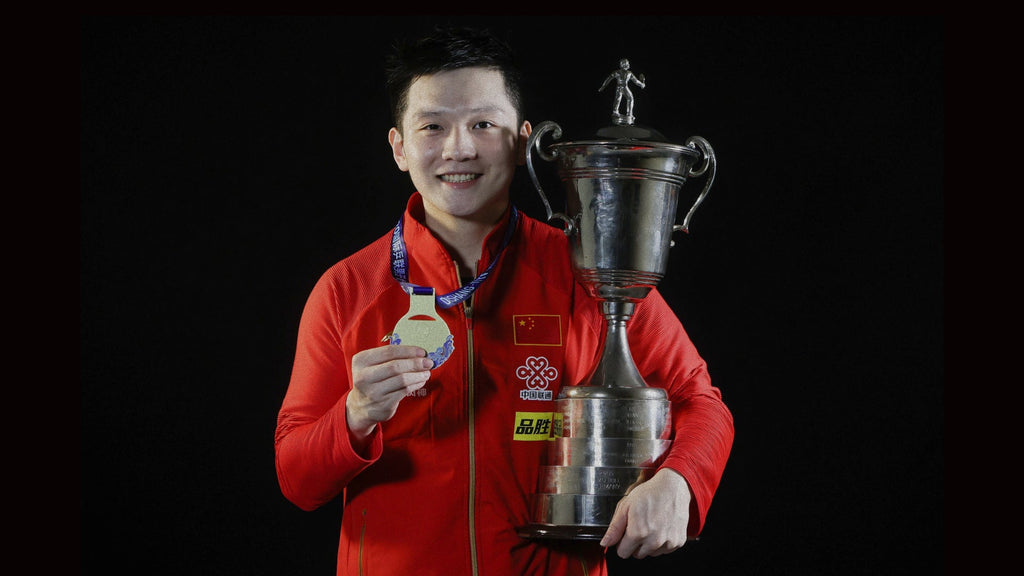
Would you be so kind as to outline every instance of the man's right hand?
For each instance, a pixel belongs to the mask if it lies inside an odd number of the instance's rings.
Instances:
[[[352,374],[354,387],[346,399],[346,418],[354,448],[361,452],[367,439],[378,424],[393,417],[401,400],[409,393],[423,387],[429,378],[433,363],[422,348],[402,345],[386,345],[359,352],[352,357]]]

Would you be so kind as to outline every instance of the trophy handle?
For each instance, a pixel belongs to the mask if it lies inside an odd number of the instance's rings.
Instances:
[[[531,152],[536,147],[537,152],[543,160],[550,162],[555,160],[557,155],[547,154],[540,146],[540,141],[544,134],[551,132],[554,139],[559,139],[562,135],[561,127],[553,121],[543,121],[531,133],[528,139],[526,151],[526,163],[532,181],[542,200],[546,210],[548,222],[556,218],[562,220],[566,225],[563,231],[567,237],[572,235],[576,228],[574,222],[563,213],[553,213],[549,202],[536,175],[532,160]]]
[[[696,177],[708,173],[703,190],[699,195],[696,200],[687,213],[682,224],[673,226],[673,232],[681,230],[685,233],[689,233],[689,226],[691,218],[708,193],[713,183],[716,171],[716,161],[713,149],[709,142],[700,136],[692,136],[686,142],[686,146],[693,146],[699,149],[703,156],[703,160],[698,167],[691,168],[688,173],[688,177]]]

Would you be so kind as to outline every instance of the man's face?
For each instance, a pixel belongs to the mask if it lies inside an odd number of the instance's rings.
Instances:
[[[483,224],[494,224],[507,206],[509,188],[516,165],[525,162],[525,145],[531,129],[528,122],[517,126],[516,111],[507,97],[500,71],[474,67],[442,72],[418,78],[409,88],[408,105],[403,117],[403,134],[393,127],[388,134],[395,160],[401,170],[409,172],[413,183],[422,196],[428,217],[446,221],[465,220]]]

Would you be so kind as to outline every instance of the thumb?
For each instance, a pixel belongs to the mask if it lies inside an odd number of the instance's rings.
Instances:
[[[622,505],[622,500],[618,505],[617,505],[611,521],[607,530],[600,542],[600,546],[605,547],[613,546],[619,543],[625,533],[627,524],[628,508]]]

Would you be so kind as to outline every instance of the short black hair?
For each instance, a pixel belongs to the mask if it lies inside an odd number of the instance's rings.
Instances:
[[[469,67],[481,67],[495,69],[502,74],[507,95],[517,114],[517,124],[524,120],[521,84],[521,73],[510,45],[487,29],[452,26],[435,28],[432,33],[413,41],[401,40],[397,41],[385,62],[386,84],[392,118],[395,126],[402,132],[402,117],[408,105],[408,92],[413,82],[420,77],[440,72]]]

